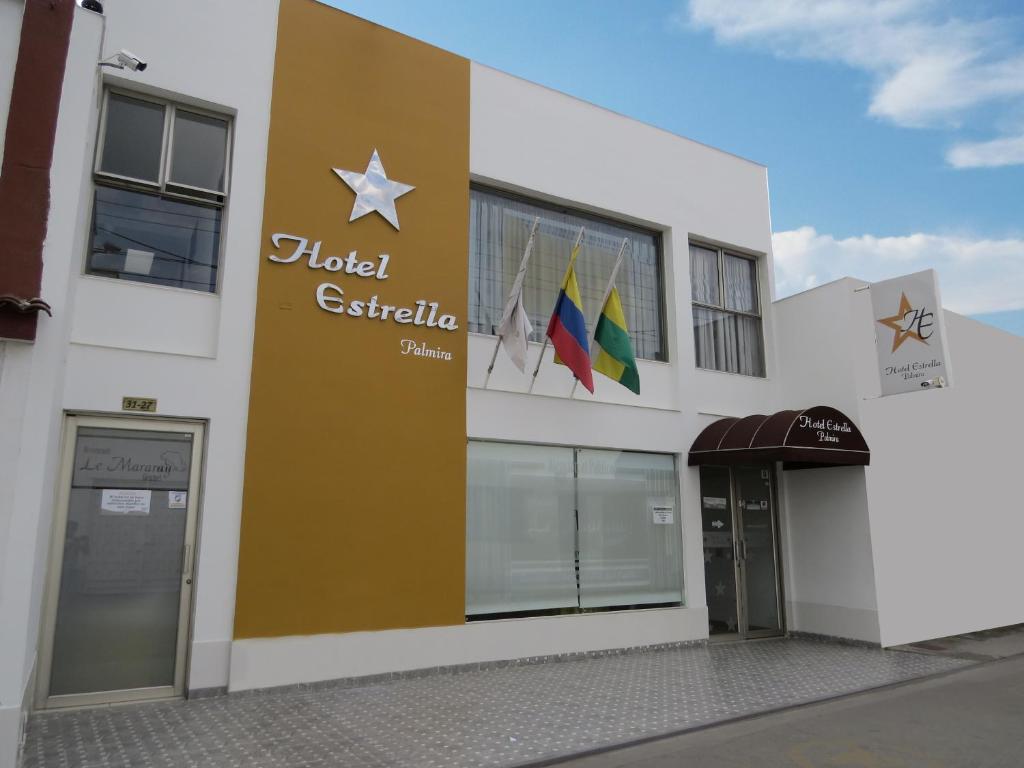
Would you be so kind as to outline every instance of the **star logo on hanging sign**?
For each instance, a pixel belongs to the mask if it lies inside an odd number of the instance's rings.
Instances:
[[[894,334],[891,352],[896,352],[906,339],[911,338],[927,345],[932,332],[928,330],[932,325],[931,318],[935,315],[922,309],[915,309],[905,294],[901,293],[899,306],[896,314],[890,317],[880,318],[877,322],[893,330]]]
[[[414,186],[388,179],[377,150],[375,148],[364,173],[334,168],[334,172],[356,195],[349,222],[376,211],[396,229],[400,229],[395,202],[397,198],[413,190]]]
[[[726,586],[723,582],[718,582],[714,587],[717,596],[724,596],[726,592]]]

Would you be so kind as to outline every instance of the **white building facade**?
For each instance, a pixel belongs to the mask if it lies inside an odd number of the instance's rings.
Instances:
[[[880,398],[875,361],[876,334],[866,285],[850,278],[774,302],[767,171],[762,166],[454,56],[310,0],[252,3],[210,0],[199,11],[149,0],[106,0],[102,12],[56,3],[70,25],[57,108],[37,295],[0,284],[0,295],[46,300],[30,338],[0,338],[0,766],[15,765],[25,712],[45,708],[249,689],[424,668],[640,646],[807,632],[886,646],[1024,621],[1013,549],[1024,525],[1012,491],[1024,413],[1012,398],[1024,373],[1024,341],[947,311],[948,346],[957,376],[949,389]],[[760,460],[688,462],[695,439],[717,420],[816,407],[836,408],[869,447],[871,456],[792,470],[774,453]],[[590,395],[543,345],[545,327],[579,229],[584,231],[576,269],[587,327],[592,334],[612,265],[623,242],[627,253],[617,280],[639,375],[639,395],[600,374]],[[0,0],[0,151],[19,128],[18,57],[55,24],[30,0]],[[501,313],[534,221],[539,223],[523,294],[534,328],[523,374],[502,350],[488,374]],[[123,49],[144,58],[116,69]],[[391,189],[393,209],[371,192]]]

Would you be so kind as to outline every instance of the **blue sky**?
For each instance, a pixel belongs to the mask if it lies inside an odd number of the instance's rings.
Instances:
[[[1018,0],[955,3],[938,0],[651,0],[644,1],[497,0],[331,0],[333,5],[475,60],[768,165],[779,296],[848,274],[872,280],[932,267],[938,269],[945,306],[1024,335],[1024,5]]]

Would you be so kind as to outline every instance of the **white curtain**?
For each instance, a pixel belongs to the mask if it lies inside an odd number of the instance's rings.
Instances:
[[[655,236],[602,221],[572,215],[473,188],[470,200],[470,283],[469,287],[470,331],[482,333],[494,333],[520,262],[535,217],[540,216],[541,221],[524,284],[524,303],[534,329],[531,340],[542,342],[579,227],[585,225],[586,235],[578,258],[576,270],[588,326],[591,333],[601,309],[600,303],[623,238],[628,237],[631,243],[616,281],[637,358],[665,359],[661,305],[662,287],[658,244]]]
[[[580,567],[580,604],[582,608],[679,603],[682,599],[680,512],[677,501],[677,475],[674,456],[659,454],[578,449],[577,461]]]
[[[466,612],[468,616],[546,610],[578,606],[575,571],[575,540],[573,454],[572,448],[480,442],[468,443],[467,481]]]
[[[693,305],[693,323],[697,367],[756,376],[764,376],[764,360],[762,330],[757,293],[756,261],[723,253],[724,277],[719,281],[718,251],[711,249],[690,245],[690,269],[693,301],[707,306]],[[721,293],[724,284],[724,302]]]
[[[756,275],[756,263],[751,259],[725,254],[723,258],[724,270],[725,300],[725,308],[748,313],[758,313],[756,289],[757,284]]]
[[[690,266],[692,298],[696,302],[717,306],[721,306],[720,288],[717,251],[690,244]]]

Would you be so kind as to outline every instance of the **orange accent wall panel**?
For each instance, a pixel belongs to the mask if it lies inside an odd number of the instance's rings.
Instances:
[[[464,620],[468,195],[469,191],[469,61],[309,0],[281,0],[260,254],[228,254],[228,258],[260,258],[235,622],[236,639],[458,624]]]

